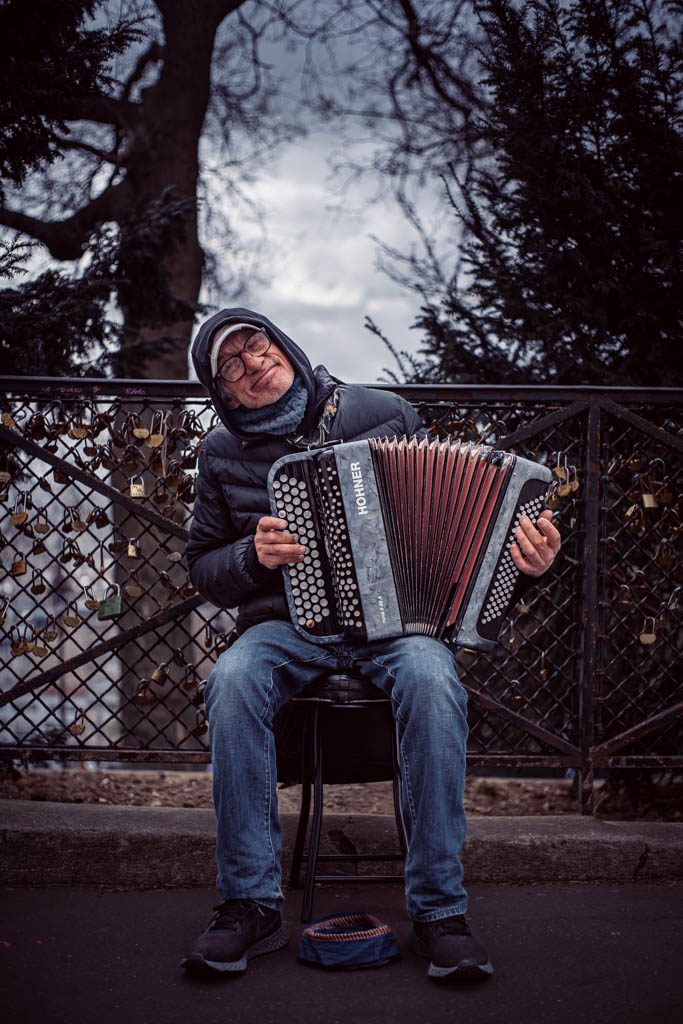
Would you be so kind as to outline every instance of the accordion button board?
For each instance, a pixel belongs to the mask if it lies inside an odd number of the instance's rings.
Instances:
[[[509,552],[520,517],[526,513],[534,520],[544,506],[544,496],[552,475],[545,466],[482,446],[445,442],[369,439],[295,453],[276,461],[269,474],[268,487],[272,513],[283,519],[307,550],[303,561],[282,566],[291,618],[298,630],[313,641],[372,640],[417,633],[439,637],[475,650],[490,650],[508,613],[518,574]]]

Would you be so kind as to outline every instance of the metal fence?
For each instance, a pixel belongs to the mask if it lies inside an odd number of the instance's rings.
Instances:
[[[5,758],[188,763],[209,761],[201,688],[233,625],[232,614],[204,603],[191,584],[183,561],[199,448],[218,421],[201,386],[191,382],[0,378],[0,674],[0,756]],[[493,653],[458,652],[463,680],[470,693],[469,766],[575,769],[581,780],[581,809],[591,811],[594,773],[613,767],[670,770],[683,766],[679,653],[681,637],[681,475],[683,391],[677,390],[419,386],[391,388],[411,400],[435,435],[476,441],[536,459],[552,468],[554,481],[549,500],[564,539],[561,553],[553,568],[515,609]]]

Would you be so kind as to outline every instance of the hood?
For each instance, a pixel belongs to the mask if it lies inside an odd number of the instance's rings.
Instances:
[[[302,428],[304,429],[315,411],[313,407],[316,388],[313,370],[309,360],[296,343],[285,334],[266,317],[248,309],[237,307],[223,310],[215,314],[200,327],[192,345],[192,359],[198,378],[210,395],[214,407],[222,422],[231,433],[245,440],[253,440],[255,436],[242,433],[232,420],[231,412],[211,378],[210,359],[211,344],[216,331],[232,323],[243,323],[265,328],[272,339],[288,357],[298,375],[303,381],[309,396],[309,400]]]

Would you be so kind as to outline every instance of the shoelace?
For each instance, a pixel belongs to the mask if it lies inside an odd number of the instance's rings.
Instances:
[[[237,931],[241,923],[256,909],[263,916],[263,910],[256,903],[250,900],[241,900],[227,900],[215,907],[216,913],[209,926],[209,930],[224,930]]]

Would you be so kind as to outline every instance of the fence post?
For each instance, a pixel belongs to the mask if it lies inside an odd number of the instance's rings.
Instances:
[[[585,542],[585,556],[582,595],[582,653],[579,698],[579,722],[582,765],[579,775],[579,801],[582,814],[593,814],[594,779],[592,756],[594,741],[594,689],[597,672],[598,612],[597,595],[599,564],[599,535],[601,468],[600,464],[601,410],[599,399],[591,394],[589,401],[587,424]]]

